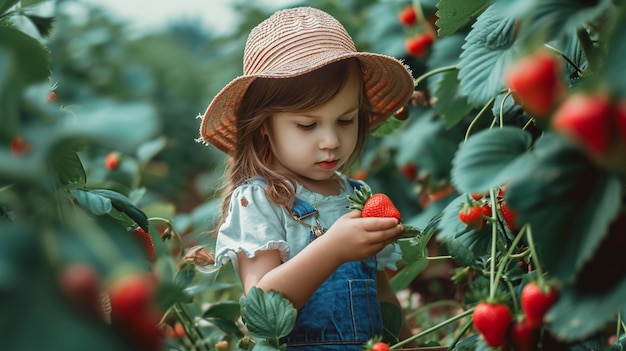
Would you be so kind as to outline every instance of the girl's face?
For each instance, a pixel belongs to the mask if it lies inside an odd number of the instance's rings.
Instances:
[[[351,69],[347,82],[337,95],[326,103],[312,110],[293,112],[280,112],[270,117],[268,135],[271,146],[276,162],[273,166],[290,172],[306,186],[310,186],[320,182],[328,181],[341,166],[347,162],[355,149],[358,138],[360,80],[355,69]]]

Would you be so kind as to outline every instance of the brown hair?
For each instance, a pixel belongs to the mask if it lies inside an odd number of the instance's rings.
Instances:
[[[274,157],[268,138],[262,132],[269,118],[275,113],[311,110],[328,102],[340,91],[347,82],[351,69],[358,71],[361,81],[360,66],[357,59],[346,59],[325,66],[309,73],[294,77],[277,79],[269,78],[258,78],[252,82],[236,112],[237,122],[236,149],[227,167],[222,198],[222,222],[230,204],[232,194],[237,186],[253,177],[263,178],[267,182],[266,193],[269,199],[276,204],[287,207],[291,205],[295,196],[295,178],[268,167]],[[369,101],[364,95],[364,89],[361,88],[359,100],[359,114],[358,137],[355,150],[348,161],[342,168],[346,169],[361,154],[369,129],[369,122],[371,111]]]

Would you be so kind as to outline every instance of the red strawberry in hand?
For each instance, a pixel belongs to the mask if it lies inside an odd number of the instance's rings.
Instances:
[[[368,188],[364,187],[355,190],[355,194],[347,197],[351,202],[349,208],[362,211],[361,217],[387,217],[396,218],[399,222],[401,219],[401,215],[399,211],[388,196],[382,193],[372,194]]]
[[[150,234],[142,229],[141,227],[137,227],[132,230],[133,235],[139,240],[142,246],[145,250],[149,260],[153,262],[156,258],[156,254],[155,250]]]
[[[561,63],[558,57],[543,50],[541,50],[522,58],[510,66],[506,74],[506,84],[510,87],[513,92],[514,99],[529,113],[535,117],[541,117],[547,115],[552,109],[565,91],[565,85],[560,75],[562,70]]]
[[[502,345],[505,339],[507,330],[511,321],[511,313],[507,305],[497,303],[493,304],[486,302],[480,302],[475,308],[472,318],[474,325],[483,337],[487,344],[492,347],[498,347]]]
[[[557,291],[552,287],[548,287],[548,289],[545,293],[538,284],[534,282],[530,282],[523,287],[521,294],[521,306],[525,316],[528,325],[532,328],[539,328],[543,322],[543,319],[548,310],[552,307],[557,298]]]

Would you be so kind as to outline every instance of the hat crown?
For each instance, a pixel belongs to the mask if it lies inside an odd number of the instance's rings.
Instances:
[[[308,7],[300,7],[276,12],[258,25],[250,32],[245,46],[243,67],[245,75],[256,74],[266,74],[270,76],[278,74],[289,74],[293,67],[298,67],[302,59],[317,56],[335,55],[342,52],[347,53],[356,51],[353,41],[345,29],[335,18],[320,10]]]

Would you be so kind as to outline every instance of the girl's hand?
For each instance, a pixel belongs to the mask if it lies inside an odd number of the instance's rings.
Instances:
[[[343,262],[362,260],[375,255],[379,252],[387,245],[396,240],[402,233],[404,229],[397,219],[393,218],[361,218],[361,211],[355,210],[344,215],[337,220],[319,240],[323,238],[329,254]]]

